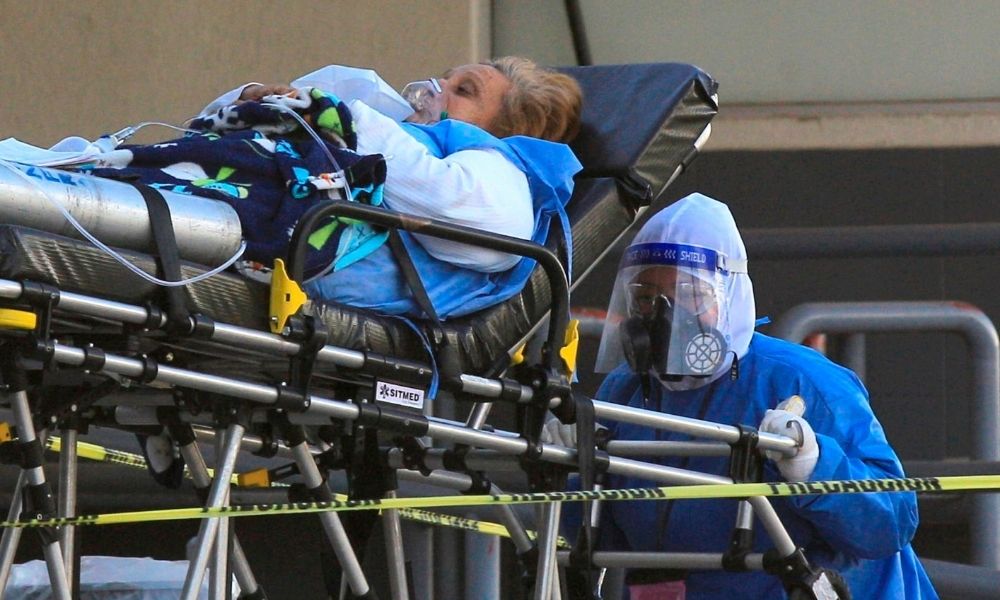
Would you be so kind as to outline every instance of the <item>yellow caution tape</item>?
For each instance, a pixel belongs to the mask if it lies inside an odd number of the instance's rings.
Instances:
[[[272,514],[296,514],[368,510],[433,508],[546,503],[556,501],[570,502],[592,500],[613,501],[742,498],[754,496],[779,497],[853,493],[916,492],[947,492],[991,490],[1000,488],[1000,475],[967,476],[787,483],[753,483],[697,485],[629,489],[488,495],[422,497],[269,504],[237,505],[219,508],[198,507],[87,515],[71,518],[1,522],[0,527],[53,527],[69,525],[99,525],[203,518],[256,516]]]
[[[100,462],[106,462],[144,469],[147,467],[143,456],[128,452],[103,447],[98,445],[85,442],[77,441],[77,456]],[[45,449],[55,452],[60,452],[62,448],[62,440],[57,436],[49,436],[44,445]],[[191,479],[190,470],[185,465],[184,472],[184,477]],[[238,485],[238,475],[234,474],[230,482]],[[207,470],[209,477],[214,476],[214,469],[208,468]]]
[[[489,535],[494,535],[502,537],[511,537],[509,532],[505,526],[500,524],[451,515],[413,509],[399,509],[400,516],[409,520],[428,524],[444,526],[476,532]],[[560,535],[557,539],[557,546],[565,548],[572,547],[566,539]],[[534,540],[537,536],[537,532],[530,530],[526,530],[527,538]]]
[[[461,529],[505,537],[510,537],[507,528],[500,524],[476,520],[457,516],[410,509],[398,509],[401,517],[405,514],[409,515],[408,519],[418,522],[435,525],[445,525]]]
[[[105,448],[101,446],[85,442],[77,441],[77,455],[80,457],[101,462],[107,462],[146,469],[144,457],[136,454]],[[44,443],[45,449],[60,453],[62,449],[62,440],[57,436],[49,436]]]
[[[402,518],[422,523],[449,527],[504,537],[510,537],[510,533],[504,525],[487,521],[475,520],[457,516],[406,508],[402,508],[398,511]],[[86,442],[77,441],[77,453],[79,457],[102,462],[107,462],[145,469],[147,464],[141,455],[107,448]],[[62,448],[61,439],[57,436],[50,436],[45,443],[46,449],[59,453]],[[347,501],[347,495],[336,494],[334,498],[338,501]],[[560,536],[559,541],[561,546],[568,547],[568,542]],[[237,485],[240,475],[234,475],[232,482]],[[4,428],[8,424],[0,422],[0,434]],[[280,483],[270,482],[271,486],[280,486]],[[191,477],[188,470],[185,466],[185,475]],[[535,532],[527,531],[531,539]]]

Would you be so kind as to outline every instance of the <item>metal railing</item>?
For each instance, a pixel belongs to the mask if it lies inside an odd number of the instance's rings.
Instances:
[[[952,332],[961,335],[968,344],[973,366],[973,391],[971,423],[972,445],[971,459],[979,461],[1000,461],[1000,344],[995,326],[983,312],[968,304],[951,302],[846,302],[803,304],[793,308],[776,321],[773,331],[774,336],[800,343],[809,333],[910,332]],[[977,565],[1000,571],[1000,494],[979,494],[974,497],[970,526],[973,562]]]

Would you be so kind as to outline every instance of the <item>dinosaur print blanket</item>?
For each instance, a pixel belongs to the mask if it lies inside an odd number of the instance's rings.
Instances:
[[[276,258],[284,258],[293,228],[305,211],[318,202],[331,199],[346,199],[378,206],[382,201],[386,169],[382,155],[361,156],[354,151],[357,139],[349,109],[338,98],[313,88],[302,88],[295,96],[270,96],[261,101],[233,105],[193,121],[186,137],[155,144],[123,146],[98,168],[92,168],[93,175],[141,182],[156,188],[225,201],[238,212],[247,246],[243,268],[267,270]],[[306,277],[313,277],[362,259],[383,244],[388,234],[362,222],[332,219],[309,236],[310,253],[306,261]]]

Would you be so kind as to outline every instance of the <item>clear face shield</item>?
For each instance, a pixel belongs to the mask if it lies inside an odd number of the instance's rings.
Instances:
[[[438,80],[431,78],[408,83],[401,91],[401,95],[411,106],[415,110],[414,114],[407,118],[407,121],[422,124],[433,124],[447,118],[447,98]]]
[[[612,294],[595,368],[599,372],[610,372],[625,360],[637,374],[652,372],[666,380],[676,380],[684,376],[703,377],[711,376],[724,364],[729,346],[729,302],[727,296],[728,271],[725,256],[710,249],[680,244],[648,243],[632,245],[625,251]]]

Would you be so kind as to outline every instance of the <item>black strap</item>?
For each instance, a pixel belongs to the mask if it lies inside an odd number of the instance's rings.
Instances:
[[[581,481],[581,489],[585,491],[593,491],[595,482],[595,470],[594,466],[595,454],[595,410],[592,400],[584,395],[573,391],[573,397],[576,407],[575,413],[577,432],[578,467]],[[589,508],[590,501],[585,501],[584,505]]]
[[[592,600],[595,596],[596,588],[593,577],[592,556],[596,539],[593,531],[592,520],[593,501],[583,501],[583,521],[581,530],[570,556],[571,568],[567,569],[567,581],[570,600]],[[573,392],[573,399],[575,406],[575,418],[577,434],[577,456],[581,491],[592,491],[595,486],[595,430],[596,422],[594,406],[591,399],[580,393]]]
[[[137,189],[146,203],[154,243],[158,277],[167,281],[181,281],[179,253],[169,207],[161,193],[156,189],[141,183],[125,180]],[[168,328],[186,331],[189,327],[190,312],[187,308],[187,302],[181,286],[168,286],[163,288],[168,318]]]
[[[443,382],[460,382],[461,370],[457,353],[455,349],[449,342],[445,333],[443,325],[430,299],[408,251],[397,228],[390,228],[388,242],[406,281],[412,292],[415,300],[423,312],[431,319],[432,343]]]
[[[418,273],[397,229],[393,228],[389,232],[388,241],[393,252],[418,305],[431,320],[443,336],[443,327]]]

